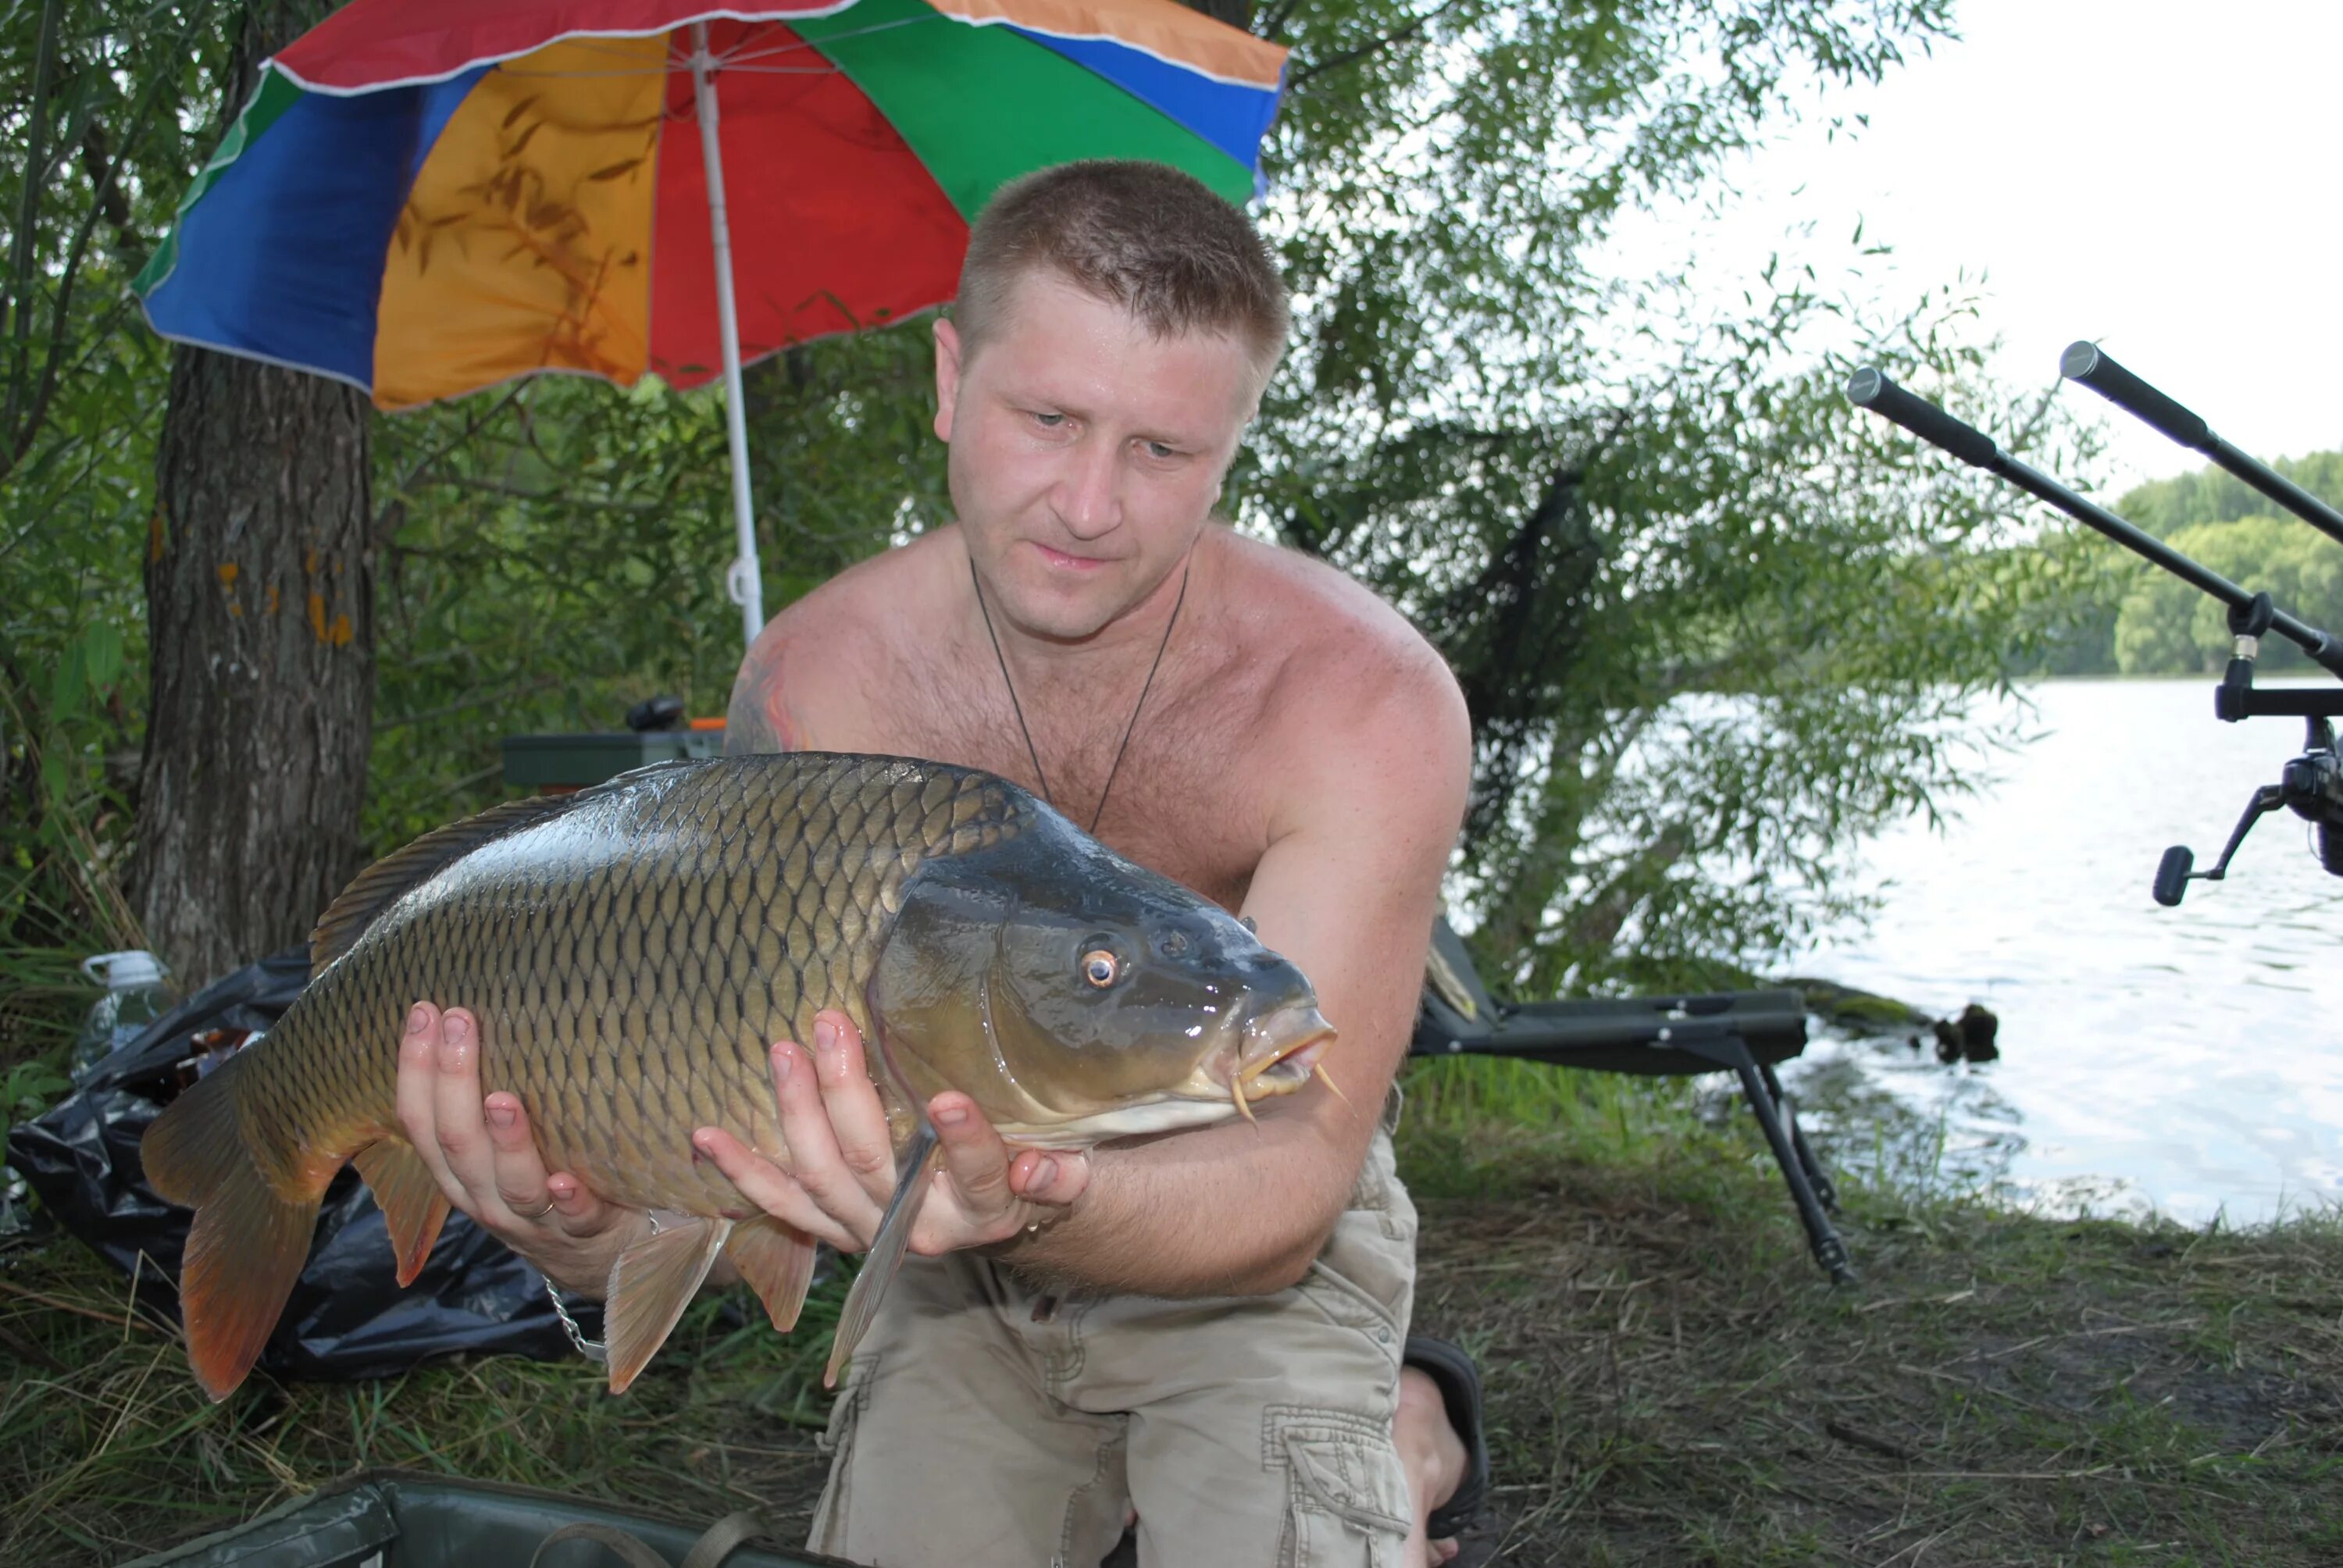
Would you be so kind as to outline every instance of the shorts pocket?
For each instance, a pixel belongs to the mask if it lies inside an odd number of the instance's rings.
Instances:
[[[1410,1528],[1410,1503],[1404,1474],[1386,1424],[1352,1412],[1289,1409],[1271,1412],[1272,1462],[1282,1461],[1288,1473],[1288,1513],[1277,1561],[1280,1568],[1396,1568]]]

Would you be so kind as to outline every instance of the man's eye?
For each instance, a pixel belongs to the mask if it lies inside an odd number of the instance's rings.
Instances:
[[[1179,453],[1177,449],[1164,443],[1157,441],[1143,442],[1144,449],[1149,457],[1157,460],[1168,461],[1177,457]]]
[[[1066,422],[1066,416],[1061,413],[1048,412],[1035,412],[1031,416],[1034,421],[1043,428],[1054,429],[1061,427]]]

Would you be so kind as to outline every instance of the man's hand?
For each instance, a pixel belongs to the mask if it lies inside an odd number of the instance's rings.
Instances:
[[[844,1014],[827,1010],[816,1017],[814,1050],[783,1040],[771,1050],[773,1080],[791,1170],[784,1171],[721,1128],[699,1128],[693,1141],[741,1191],[768,1212],[842,1251],[860,1252],[871,1246],[897,1182],[896,1161],[884,1109],[868,1075],[860,1031]],[[927,1256],[1006,1241],[1033,1222],[1063,1213],[1088,1186],[1091,1161],[1082,1152],[1010,1150],[966,1095],[949,1091],[931,1099],[927,1109],[940,1141],[944,1163],[914,1225],[910,1250]]]
[[[564,1289],[600,1294],[617,1254],[646,1233],[646,1221],[639,1211],[604,1203],[570,1173],[547,1171],[518,1100],[509,1093],[481,1094],[477,1022],[468,1011],[417,1002],[410,1010],[401,1045],[397,1082],[397,1111],[404,1132],[451,1204],[528,1260]]]

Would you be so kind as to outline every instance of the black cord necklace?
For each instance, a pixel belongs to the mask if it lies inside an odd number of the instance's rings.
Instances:
[[[1183,567],[1182,584],[1164,632],[1112,762],[1088,830],[1094,836],[1107,800],[1184,603],[1193,555]],[[971,554],[970,562],[971,585],[1033,768],[1046,801],[1055,809],[1056,803],[1022,709],[982,593]]]

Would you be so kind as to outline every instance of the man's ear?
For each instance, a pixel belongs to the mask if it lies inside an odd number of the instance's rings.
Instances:
[[[948,443],[950,439],[962,363],[962,343],[954,323],[940,317],[934,324],[937,410],[933,426],[935,435]]]

